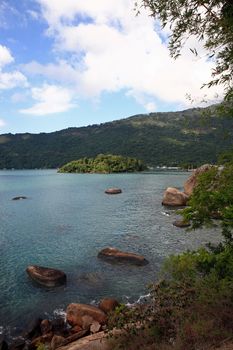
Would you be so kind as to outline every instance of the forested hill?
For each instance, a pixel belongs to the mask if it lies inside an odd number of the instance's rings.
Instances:
[[[144,115],[137,115],[124,119],[107,123],[78,128],[71,128],[51,133],[29,134],[8,134],[0,135],[0,168],[57,168],[70,161],[84,157],[93,157],[101,153],[119,154],[125,156],[135,157],[142,160],[148,165],[152,166],[161,165],[180,165],[186,163],[191,163],[195,165],[208,162],[215,162],[219,153],[233,146],[233,118],[225,118],[214,116],[206,116],[203,109],[190,109],[185,111],[164,113],[152,113]]]

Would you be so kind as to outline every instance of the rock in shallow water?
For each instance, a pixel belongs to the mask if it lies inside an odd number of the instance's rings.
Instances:
[[[149,263],[145,258],[145,257],[134,253],[124,252],[114,248],[109,247],[102,250],[98,253],[98,257],[110,262],[125,262],[137,265],[145,265]]]
[[[119,188],[110,188],[104,191],[106,192],[104,193],[109,194],[118,194],[122,193],[122,190]]]
[[[66,283],[66,275],[63,271],[51,268],[38,266],[36,265],[32,265],[27,267],[26,271],[31,278],[40,284],[45,286],[48,287],[53,287],[61,285]]]
[[[25,196],[15,196],[17,197],[13,197],[12,200],[20,200],[27,199],[27,197]]]
[[[183,192],[182,192],[175,188],[169,187],[168,187],[164,193],[163,199],[162,201],[162,205],[169,206],[185,206],[187,203],[188,199],[188,195]]]
[[[190,223],[189,222],[182,219],[178,219],[174,221],[173,224],[175,226],[179,228],[186,228],[190,226]]]
[[[66,312],[66,317],[67,321],[71,326],[75,326],[77,325],[81,327],[81,328],[85,328],[86,318],[88,317],[92,318],[92,322],[95,321],[99,322],[101,324],[105,324],[107,320],[107,316],[106,315],[103,311],[96,307],[91,305],[75,303],[71,303],[73,304],[68,305]]]

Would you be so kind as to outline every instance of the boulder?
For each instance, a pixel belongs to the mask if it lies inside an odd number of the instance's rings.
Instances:
[[[108,313],[115,310],[116,307],[120,305],[118,301],[116,299],[112,298],[105,298],[101,300],[98,307],[103,311],[106,313]]]
[[[41,321],[40,327],[42,335],[49,333],[52,329],[52,326],[51,321],[47,320],[49,319],[45,319]]]
[[[144,265],[148,264],[148,262],[145,258],[145,257],[134,253],[124,252],[117,249],[115,248],[109,247],[102,250],[98,253],[98,257],[110,262],[124,262],[131,263],[137,265]]]
[[[114,338],[112,342],[112,340],[110,336],[104,331],[87,336],[86,336],[68,345],[60,347],[59,350],[108,350],[112,350],[116,344],[116,340]],[[113,331],[114,336],[119,336],[122,332],[123,331]]]
[[[63,344],[63,346],[73,342],[85,336],[89,333],[89,329],[84,329],[86,330],[82,330],[76,333],[71,335],[64,339],[62,346]]]
[[[91,322],[96,321],[100,323],[101,324],[105,324],[107,320],[107,317],[105,313],[97,307],[91,305],[75,303],[73,303],[68,305],[66,312],[66,319],[68,323],[72,326],[76,326],[77,325],[83,328],[85,328],[87,321],[87,316],[90,318]]]
[[[70,336],[75,334],[81,331],[82,331],[82,327],[81,327],[77,325],[73,327],[69,330],[69,334]]]
[[[193,171],[192,175],[188,178],[184,184],[184,192],[189,196],[192,194],[193,190],[196,186],[198,182],[198,176],[203,173],[211,169],[213,166],[209,164],[205,164]]]
[[[53,333],[51,332],[49,333],[48,333],[44,335],[38,337],[32,340],[32,342],[28,344],[28,349],[31,350],[36,350],[38,348],[38,344],[46,344],[50,343],[53,337]]]
[[[175,188],[169,187],[168,187],[165,192],[163,197],[162,204],[162,205],[169,206],[184,206],[187,204],[188,196],[187,194],[182,192]]]
[[[52,329],[57,332],[63,331],[66,327],[66,326],[64,318],[60,317],[58,318],[52,319],[51,321]]]
[[[8,345],[6,341],[3,336],[0,336],[0,350],[8,350]]]
[[[190,223],[189,222],[184,220],[185,219],[178,219],[174,221],[173,224],[175,226],[181,228],[185,228],[190,226]]]
[[[25,347],[26,343],[24,338],[23,337],[19,337],[15,339],[14,340],[11,344],[10,343],[9,350],[21,350]]]
[[[110,188],[104,191],[106,192],[104,193],[109,194],[118,194],[122,193],[122,190],[119,188]]]
[[[57,335],[54,335],[51,341],[50,346],[51,350],[54,350],[60,346],[62,346],[64,342],[65,338],[61,336]]]
[[[51,268],[38,266],[36,265],[32,265],[27,267],[26,271],[31,278],[40,284],[45,286],[48,287],[53,287],[67,283],[66,282],[66,276],[64,272],[63,271]]]
[[[40,318],[35,318],[30,322],[26,328],[26,330],[23,334],[23,337],[27,339],[31,339],[40,336],[41,334],[40,323],[41,325],[42,319]]]
[[[91,324],[90,328],[90,332],[93,334],[96,333],[100,331],[101,327],[100,323],[96,321],[95,321]]]
[[[12,200],[18,200],[27,199],[27,197],[25,196],[15,196],[17,197],[13,197]]]

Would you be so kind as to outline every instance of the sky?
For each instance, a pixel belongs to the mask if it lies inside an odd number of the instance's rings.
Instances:
[[[49,132],[70,127],[78,127],[120,119],[136,114],[166,111],[176,111],[203,105],[203,100],[214,103],[222,94],[221,88],[201,89],[202,85],[211,80],[211,73],[214,63],[208,57],[200,42],[196,42],[194,37],[188,40],[179,59],[175,60],[171,58],[167,47],[170,33],[169,27],[162,30],[158,22],[150,16],[148,10],[141,8],[140,14],[136,16],[135,0],[0,0],[0,133]],[[197,48],[199,56],[193,56],[191,49]]]

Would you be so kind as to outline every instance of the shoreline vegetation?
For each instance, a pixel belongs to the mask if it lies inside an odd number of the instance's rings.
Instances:
[[[58,171],[60,173],[91,173],[108,174],[113,173],[140,172],[148,169],[146,165],[142,161],[135,158],[128,157],[124,157],[120,155],[104,154],[100,154],[93,158],[89,158],[85,157],[77,160],[72,161],[62,166]]]

